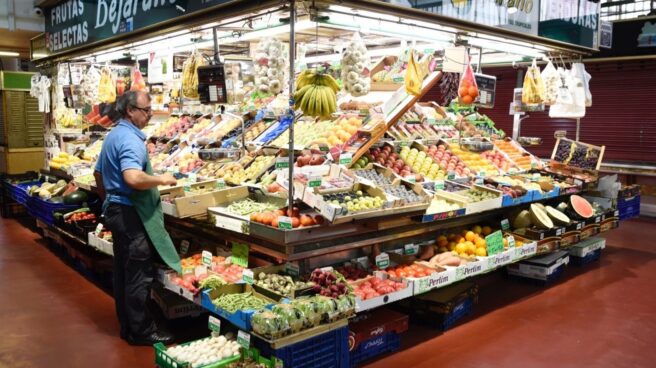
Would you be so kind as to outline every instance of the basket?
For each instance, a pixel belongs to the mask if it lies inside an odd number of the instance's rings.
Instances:
[[[345,326],[277,349],[272,348],[269,344],[260,339],[255,339],[256,347],[260,349],[261,355],[268,357],[276,357],[282,361],[285,367],[302,368],[341,368],[350,367],[348,346],[349,326]]]

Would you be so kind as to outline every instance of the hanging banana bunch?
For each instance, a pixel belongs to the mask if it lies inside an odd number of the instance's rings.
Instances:
[[[206,64],[205,60],[203,56],[200,52],[195,52],[183,63],[182,88],[183,96],[187,98],[197,99],[199,97],[198,90],[198,79],[197,68]]]
[[[337,110],[336,105],[336,93],[341,89],[332,76],[311,70],[305,70],[296,78],[296,91],[294,95],[295,108],[301,110],[306,115],[324,117],[328,117]]]

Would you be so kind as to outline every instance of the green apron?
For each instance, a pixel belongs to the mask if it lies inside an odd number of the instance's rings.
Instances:
[[[160,195],[157,187],[146,190],[134,190],[130,198],[139,216],[152,243],[163,260],[168,266],[177,272],[181,273],[181,265],[180,258],[170,237],[164,226],[164,216],[162,211]],[[147,160],[145,173],[153,175],[152,167],[149,160]]]

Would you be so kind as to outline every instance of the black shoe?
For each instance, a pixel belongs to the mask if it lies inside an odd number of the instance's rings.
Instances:
[[[151,346],[156,343],[160,342],[166,345],[172,343],[174,340],[174,336],[168,333],[160,331],[156,331],[147,336],[141,337],[128,337],[127,341],[131,345],[136,345]]]

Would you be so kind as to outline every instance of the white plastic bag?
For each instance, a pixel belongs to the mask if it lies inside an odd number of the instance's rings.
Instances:
[[[549,116],[552,118],[580,118],[585,116],[586,109],[585,106],[585,91],[583,87],[583,82],[578,78],[574,74],[571,70],[565,70],[559,67],[558,70],[561,81],[561,85],[558,89],[556,103],[551,106],[549,112]]]
[[[545,68],[542,70],[541,75],[543,81],[545,93],[544,94],[544,105],[553,105],[556,101],[558,93],[558,89],[560,86],[560,79],[559,74],[557,70],[551,61],[549,61]]]
[[[592,106],[592,99],[591,92],[589,87],[589,83],[591,79],[591,75],[586,71],[583,63],[572,63],[572,69],[575,73],[577,78],[579,78],[583,83],[585,94],[585,106],[588,107]]]

